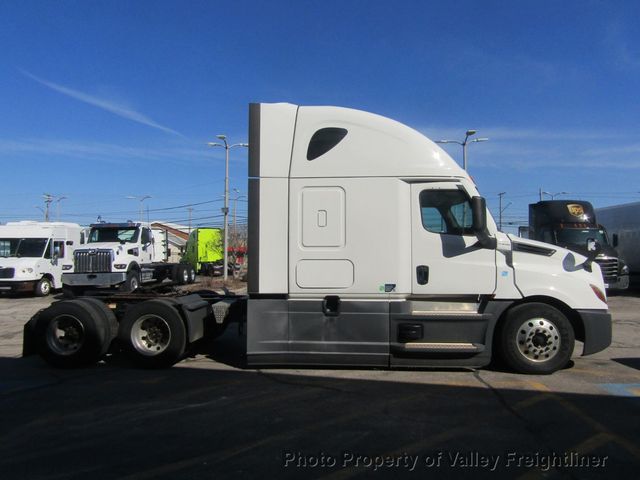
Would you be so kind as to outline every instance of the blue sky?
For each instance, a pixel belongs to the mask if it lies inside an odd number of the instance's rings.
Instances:
[[[491,140],[468,146],[469,169],[497,219],[498,193],[503,192],[503,222],[526,222],[527,204],[537,200],[540,188],[565,198],[588,199],[597,207],[640,200],[639,86],[640,82],[640,2],[630,1],[380,1],[376,0],[270,1],[20,1],[0,3],[0,222],[42,218],[43,193],[68,197],[51,205],[51,217],[86,224],[98,218],[114,221],[138,218],[140,201],[125,197],[151,195],[143,204],[151,219],[186,222],[191,204],[193,224],[219,224],[224,186],[224,150],[205,146],[223,132],[232,143],[247,141],[247,105],[251,102],[289,102],[304,105],[339,105],[371,111],[404,122],[431,137],[462,140],[468,128]],[[238,221],[246,219],[246,148],[231,149],[231,188],[238,189]],[[461,162],[461,147],[451,144],[446,150]]]

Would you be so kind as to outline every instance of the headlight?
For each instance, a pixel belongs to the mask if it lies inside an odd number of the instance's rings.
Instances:
[[[125,269],[127,268],[127,264],[114,264],[114,267],[117,269]]]
[[[66,264],[68,265],[63,265],[62,268],[63,271],[71,270],[73,266],[74,265],[70,265]]]
[[[627,265],[624,265],[621,269],[621,274],[625,275],[628,274],[629,274],[629,269]]]
[[[34,272],[33,268],[25,268],[21,270],[21,273],[26,274],[30,274]]]

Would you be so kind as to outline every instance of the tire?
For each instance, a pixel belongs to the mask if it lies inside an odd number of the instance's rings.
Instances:
[[[572,327],[566,316],[557,309],[549,305],[541,303],[530,303],[517,306],[508,311],[505,321],[500,332],[500,353],[507,366],[519,373],[538,374],[550,374],[566,366],[570,360],[575,344],[575,335]]]
[[[179,264],[175,266],[174,273],[174,281],[179,285],[184,285],[189,283],[190,276],[189,272],[188,265],[183,264]]]
[[[36,347],[39,354],[50,364],[58,367],[67,368],[79,367],[93,364],[100,360],[107,351],[114,335],[110,323],[105,321],[96,307],[79,300],[66,300],[54,304],[40,312],[35,329],[36,335]]]
[[[42,277],[37,283],[35,287],[34,292],[35,296],[40,297],[46,297],[51,293],[52,287],[51,281],[46,277]]]
[[[99,315],[101,319],[108,328],[106,337],[109,344],[117,337],[118,331],[118,322],[114,313],[104,302],[96,298],[88,297],[81,297],[76,300],[89,306]]]
[[[195,283],[196,279],[196,272],[194,267],[190,265],[186,268],[188,268],[189,276],[189,284],[191,284]]]
[[[125,349],[126,354],[135,365],[144,368],[167,368],[178,362],[183,356],[186,346],[186,329],[180,314],[170,301],[159,299],[155,299],[140,303],[129,308],[126,312],[120,326],[118,337]]]
[[[140,279],[139,274],[136,270],[132,270],[127,273],[126,279],[124,283],[120,285],[120,291],[128,293],[135,291],[140,285]]]

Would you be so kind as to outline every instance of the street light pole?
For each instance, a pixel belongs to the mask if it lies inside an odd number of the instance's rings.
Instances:
[[[229,203],[229,149],[236,147],[248,147],[248,143],[240,143],[229,145],[226,139],[226,135],[216,135],[218,139],[223,141],[223,144],[209,142],[207,146],[214,147],[221,147],[225,148],[225,179],[224,202],[224,206],[222,210],[224,217],[224,237],[223,250],[224,248],[223,257],[223,280],[226,282],[228,278],[228,225]]]
[[[65,196],[61,196],[56,200],[57,212],[57,220],[60,221],[60,201],[69,198]]]
[[[463,146],[463,168],[466,172],[468,170],[467,165],[467,144],[470,143],[484,142],[489,140],[489,138],[477,138],[469,141],[469,137],[475,135],[478,131],[470,129],[465,132],[465,137],[464,141],[448,140],[436,140],[435,143],[441,144],[454,143]]]
[[[130,195],[125,198],[132,199],[139,199],[140,203],[139,212],[140,216],[140,220],[141,224],[144,220],[143,209],[143,201],[149,198],[153,198],[149,195],[139,196],[134,196]]]
[[[553,200],[554,200],[556,196],[566,194],[568,194],[568,192],[562,191],[563,192],[558,192],[553,194],[549,192],[545,191],[541,191],[540,199],[542,200],[542,194],[546,194],[550,196],[552,201]]]

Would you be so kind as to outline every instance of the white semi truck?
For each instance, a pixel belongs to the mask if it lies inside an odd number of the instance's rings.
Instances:
[[[485,366],[497,355],[517,372],[545,374],[563,368],[572,356],[576,339],[582,342],[582,355],[598,352],[611,343],[611,322],[602,275],[596,262],[597,243],[587,257],[563,248],[499,232],[471,178],[440,147],[410,127],[374,114],[337,107],[303,107],[287,104],[251,104],[249,120],[249,272],[247,297],[212,293],[157,295],[120,295],[60,302],[41,312],[25,326],[25,354],[37,351],[53,364],[74,365],[96,362],[109,348],[122,349],[138,364],[150,367],[165,367],[181,359],[189,345],[211,332],[217,333],[230,321],[247,319],[247,360],[249,365],[326,365],[386,367]]]
[[[161,282],[166,279],[172,279],[181,284],[192,283],[195,279],[195,269],[186,263],[168,263],[168,247],[167,232],[143,223],[125,222],[127,223],[97,223],[91,225],[86,244],[83,248],[76,249],[74,253],[74,271],[62,275],[65,293],[72,297],[92,290],[116,287],[125,292],[131,292],[137,289],[141,284]]]
[[[56,222],[18,221],[0,225],[0,292],[32,292],[37,296],[46,296],[54,289],[62,288],[61,278],[64,272],[73,271],[73,252],[82,242],[83,230],[81,226],[73,223]]]

